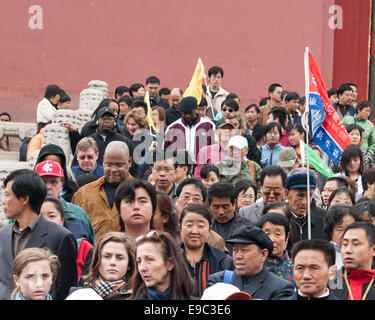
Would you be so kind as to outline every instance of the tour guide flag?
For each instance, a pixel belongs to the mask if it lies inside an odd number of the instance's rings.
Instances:
[[[149,97],[149,93],[147,90],[144,97],[144,101],[147,105],[147,122],[151,132],[151,126],[155,131],[155,125],[152,118],[152,112],[151,105]]]
[[[202,81],[205,77],[203,64],[200,58],[198,58],[198,61],[192,78],[188,87],[183,94],[183,97],[192,96],[196,98],[197,100],[198,105],[200,104],[202,97],[203,88],[202,87]]]
[[[351,139],[348,134],[343,124],[330,101],[327,92],[324,82],[318,67],[311,54],[307,49],[305,55],[305,73],[306,85],[308,85],[307,109],[311,111],[311,127],[313,139],[317,145],[321,147],[326,154],[331,158],[333,162],[337,164],[344,149],[351,143]]]
[[[327,179],[333,176],[334,174],[332,171],[324,161],[306,144],[301,140],[300,141],[301,158],[304,164],[308,163],[307,162],[306,155],[308,155],[309,159],[309,164],[311,165]]]

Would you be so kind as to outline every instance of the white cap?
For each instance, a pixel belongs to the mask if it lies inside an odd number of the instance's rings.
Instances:
[[[91,288],[81,288],[83,289],[79,289],[71,293],[65,300],[103,300],[103,299],[100,295],[96,293],[96,291]]]
[[[252,300],[252,299],[251,295],[245,292],[241,291],[235,286],[231,284],[225,283],[217,283],[212,286],[205,289],[201,298],[201,300]]]
[[[247,148],[248,146],[248,142],[246,138],[240,135],[236,135],[232,137],[231,137],[228,143],[228,147],[232,147],[231,146],[235,147],[239,149]]]

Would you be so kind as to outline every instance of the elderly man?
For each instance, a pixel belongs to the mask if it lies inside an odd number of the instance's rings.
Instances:
[[[285,170],[278,166],[266,166],[262,171],[260,177],[260,182],[262,197],[258,200],[253,205],[244,207],[239,210],[239,215],[249,220],[251,225],[256,225],[258,219],[262,216],[264,205],[273,202],[280,201],[284,200],[285,196],[285,190],[284,188],[287,177]]]
[[[233,232],[232,236],[226,243],[233,245],[233,258],[235,269],[232,274],[226,271],[216,273],[210,276],[208,280],[208,287],[216,283],[221,282],[229,283],[237,287],[242,291],[249,293],[254,299],[271,300],[279,300],[284,299],[292,295],[293,291],[293,284],[290,282],[275,275],[264,268],[264,263],[266,259],[273,251],[273,244],[269,237],[265,234],[263,230],[259,228],[250,226],[241,226]]]
[[[286,181],[286,195],[292,215],[291,222],[291,241],[293,244],[308,238],[308,215],[307,186],[307,173],[296,173],[289,176]],[[326,215],[326,211],[315,206],[314,201],[311,204],[311,239],[326,239],[323,227],[324,223],[323,219]],[[310,173],[309,175],[310,191],[310,199],[313,199],[313,194],[317,185],[314,175]]]
[[[93,182],[85,185],[78,190],[73,196],[72,203],[82,207],[87,213],[92,222],[96,237],[96,241],[103,235],[112,231],[118,231],[120,227],[120,219],[116,206],[114,206],[116,188],[123,182],[133,178],[128,172],[132,162],[127,144],[121,141],[114,141],[109,144],[105,150],[103,160],[104,176]]]
[[[179,104],[182,98],[183,92],[180,88],[174,88],[171,90],[170,97],[170,107],[166,109],[166,122],[167,126],[168,126],[175,121],[181,118],[182,115],[179,109]]]

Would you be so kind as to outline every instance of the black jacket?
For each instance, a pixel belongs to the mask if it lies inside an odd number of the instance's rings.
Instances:
[[[182,249],[183,256],[186,264],[194,280],[194,291],[193,296],[202,296],[203,292],[207,285],[207,281],[209,276],[214,273],[226,270],[234,270],[234,266],[232,257],[215,248],[211,246],[207,243],[205,243],[204,248],[204,252],[201,260],[196,264],[194,268],[191,266],[186,257],[185,248],[183,242],[179,245]]]
[[[326,214],[326,210],[316,207],[313,202],[311,206],[311,239],[327,239],[324,231],[324,217]],[[308,239],[308,218],[306,213],[304,219],[300,220],[291,215],[291,235],[290,240],[292,245],[301,240]]]
[[[284,300],[339,300],[330,289],[329,294],[329,295],[325,297],[321,298],[311,298],[303,297],[298,294],[298,290],[296,289],[293,294],[289,297]]]

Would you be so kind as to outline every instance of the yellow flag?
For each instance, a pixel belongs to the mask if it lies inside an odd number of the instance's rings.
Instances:
[[[198,58],[198,61],[192,78],[188,87],[185,91],[183,95],[183,97],[192,96],[196,98],[199,105],[200,101],[201,103],[203,89],[202,88],[202,81],[205,77],[203,64],[200,58]]]
[[[148,126],[154,128],[152,129],[156,130],[156,128],[152,118],[152,110],[150,101],[149,97],[149,93],[147,90],[144,97],[144,100],[147,105],[147,120]]]

